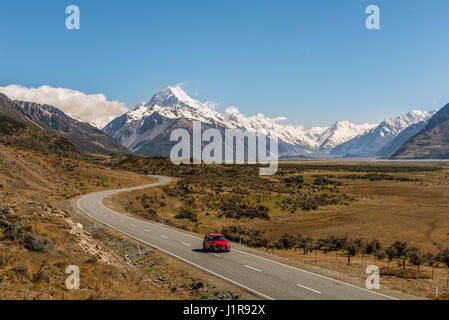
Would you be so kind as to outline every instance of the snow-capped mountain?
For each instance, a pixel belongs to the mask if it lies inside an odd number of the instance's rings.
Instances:
[[[368,124],[356,125],[347,121],[336,122],[333,126],[327,128],[320,138],[325,140],[323,142],[319,141],[320,146],[320,150],[325,151],[329,151],[333,149],[339,145],[347,141],[368,131],[377,126],[373,124]]]
[[[331,156],[344,157],[372,157],[380,155],[382,148],[395,139],[401,132],[409,127],[418,123],[427,121],[433,114],[426,111],[418,110],[414,110],[406,114],[385,120],[376,127],[363,134],[356,137],[335,147],[330,153]]]
[[[171,147],[174,143],[169,140],[171,131],[177,128],[185,128],[191,131],[191,120],[201,121],[203,129],[211,127],[223,130],[227,128],[247,130],[247,131],[269,135],[270,130],[274,130],[279,139],[279,155],[299,155],[324,156],[333,148],[377,126],[370,124],[356,125],[346,121],[337,122],[333,126],[305,128],[301,126],[283,125],[279,123],[285,118],[270,118],[262,114],[258,114],[251,116],[246,116],[240,113],[234,106],[223,112],[216,111],[207,104],[194,99],[189,96],[178,86],[172,86],[164,89],[155,94],[148,103],[141,103],[132,110],[110,122],[103,130],[133,152],[145,155],[168,155]]]

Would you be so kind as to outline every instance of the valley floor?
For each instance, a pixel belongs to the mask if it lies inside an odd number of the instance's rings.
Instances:
[[[366,267],[373,264],[380,266],[383,285],[409,297],[434,298],[438,287],[439,299],[448,295],[448,272],[444,262],[434,262],[439,252],[449,247],[448,233],[449,229],[449,171],[447,162],[308,161],[282,163],[277,176],[260,179],[242,172],[247,177],[241,181],[241,176],[228,177],[222,173],[184,174],[169,187],[118,194],[105,200],[106,205],[120,212],[167,223],[175,227],[203,234],[210,232],[222,232],[234,237],[239,235],[248,246],[257,246],[260,250],[286,259],[291,264],[346,281],[361,284],[366,280]],[[345,249],[327,252],[324,247],[314,248],[314,241],[346,236],[366,242],[377,239],[380,243],[384,252],[393,241],[405,242],[410,249],[417,248],[422,260],[414,265],[407,259],[405,272],[398,264],[398,259],[357,252],[348,265]],[[306,251],[294,244],[287,250],[278,244],[286,234],[292,237],[299,235],[303,238],[310,237],[312,245]],[[305,210],[300,208],[310,203],[303,201],[303,192],[308,200],[321,192],[338,197],[339,201],[320,204],[315,208]],[[246,211],[241,209],[259,205],[268,208],[268,218],[261,216],[245,217]],[[226,215],[230,205],[229,196],[237,205],[231,215]],[[423,257],[427,254],[433,254],[432,267]],[[297,199],[299,194],[300,201],[296,207],[285,199]],[[179,216],[188,208],[195,216]],[[293,188],[294,181],[300,181],[301,187]],[[300,180],[291,179],[300,176]]]

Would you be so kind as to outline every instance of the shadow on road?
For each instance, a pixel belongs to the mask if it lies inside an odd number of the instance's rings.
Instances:
[[[205,249],[192,249],[193,252],[206,253],[222,254],[223,254],[228,252],[222,251],[212,251]]]
[[[210,251],[206,249],[192,249],[192,251],[202,253],[209,253]]]

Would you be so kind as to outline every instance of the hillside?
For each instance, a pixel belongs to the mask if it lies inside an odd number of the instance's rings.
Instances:
[[[14,100],[12,105],[15,109],[31,122],[46,131],[57,133],[68,139],[80,148],[88,152],[95,153],[129,153],[129,151],[119,143],[98,129],[87,123],[79,121],[69,116],[54,106],[38,104],[31,102],[20,101]]]
[[[427,123],[427,120],[425,120],[412,125],[404,130],[393,140],[389,143],[384,146],[377,154],[378,156],[387,158],[398,150],[411,138],[424,128]]]
[[[449,103],[442,108],[431,118],[426,126],[418,133],[409,140],[396,152],[390,157],[393,159],[449,159]]]
[[[88,154],[80,149],[67,139],[59,135],[42,130],[38,125],[34,123],[16,110],[12,101],[4,95],[0,94],[0,144],[7,146],[14,146],[27,149],[37,150],[44,153],[50,153],[79,159],[83,158],[86,159],[90,157]]]

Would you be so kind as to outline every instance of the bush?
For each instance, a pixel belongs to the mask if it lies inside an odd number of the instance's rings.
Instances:
[[[385,276],[392,276],[400,278],[411,279],[427,279],[431,278],[431,276],[425,273],[410,269],[407,270],[394,268],[386,267],[381,267],[380,270],[380,275]]]
[[[278,242],[278,248],[283,249],[289,249],[295,246],[296,244],[296,237],[288,233],[284,233],[286,234],[282,235]]]
[[[371,173],[363,175],[355,174],[345,175],[341,176],[341,178],[346,179],[356,180],[357,179],[373,181],[389,180],[392,181],[412,181],[414,180],[404,177],[397,177],[392,175],[375,173]]]
[[[299,248],[303,249],[303,253],[306,254],[311,248],[313,244],[313,239],[309,237],[305,237],[301,234],[298,234],[296,237],[296,243],[295,245]]]
[[[228,218],[239,219],[243,217],[264,219],[265,220],[271,220],[268,214],[269,208],[263,205],[253,205],[248,203],[243,197],[237,196],[223,196],[219,209],[223,212],[219,216],[223,215]]]
[[[288,185],[290,185],[292,184],[297,187],[300,188],[302,187],[304,183],[304,179],[303,176],[293,176],[295,177],[290,177],[284,178],[284,182]]]
[[[26,248],[32,251],[41,252],[39,251],[44,251],[49,243],[49,241],[39,236],[33,232],[26,232],[23,236],[21,242],[24,246]]]
[[[12,255],[0,255],[0,266],[1,268],[6,267],[13,258]]]
[[[27,266],[23,264],[17,266],[13,269],[14,271],[17,275],[26,274],[28,270],[28,266]]]
[[[48,272],[44,271],[39,271],[34,275],[33,280],[33,282],[37,282],[41,280],[46,282],[49,283],[50,281],[50,274]]]
[[[313,185],[320,186],[325,186],[329,185],[340,186],[342,185],[341,182],[336,181],[328,179],[328,178],[322,175],[315,175],[314,177],[315,179],[313,183]]]
[[[265,231],[260,229],[252,229],[246,228],[239,226],[231,226],[227,227],[223,227],[220,232],[223,234],[230,240],[238,242],[241,239],[243,243],[249,246],[258,247],[266,247],[269,241],[264,237]]]
[[[439,261],[444,263],[448,268],[449,266],[449,249],[445,249],[439,253],[438,258]]]
[[[29,250],[38,252],[43,251],[46,249],[50,242],[50,241],[46,239],[41,237],[34,232],[31,226],[25,226],[20,222],[16,222],[10,224],[7,228],[5,234],[6,237],[12,240],[18,240],[20,244]]]
[[[366,254],[373,254],[377,252],[381,249],[381,244],[379,240],[375,239],[374,239],[369,242],[366,243],[363,248],[363,253]]]
[[[418,267],[418,271],[419,269],[423,262],[423,256],[419,250],[418,248],[412,248],[408,250],[407,255],[412,265],[414,265]]]
[[[194,222],[197,222],[198,220],[198,216],[195,210],[191,207],[190,207],[185,206],[180,208],[179,212],[175,217],[175,218],[180,219],[185,218],[189,219]]]

